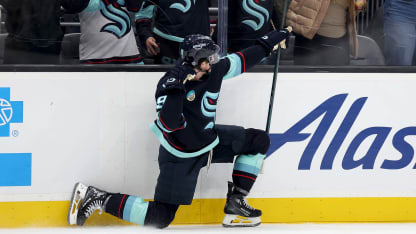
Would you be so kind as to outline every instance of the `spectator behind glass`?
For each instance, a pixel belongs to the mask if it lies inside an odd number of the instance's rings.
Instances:
[[[416,65],[416,0],[386,0],[384,10],[384,53],[387,65]]]
[[[274,8],[275,12],[276,20],[279,26],[281,25],[284,11],[285,1],[287,1],[288,6],[290,5],[291,1],[292,0],[274,0]]]
[[[154,57],[156,64],[174,64],[180,56],[180,52],[179,45],[185,36],[191,34],[200,34],[209,36],[209,17],[208,0],[189,1],[175,0],[156,0],[148,1],[146,0],[138,14],[136,14],[136,25],[138,34],[143,48],[147,51],[149,55]]]
[[[228,51],[232,53],[236,52],[255,44],[257,39],[265,35],[272,30],[272,26],[270,22],[271,16],[273,12],[273,0],[254,1],[242,0],[228,0],[228,42],[227,40],[228,47]],[[217,41],[217,33],[218,29],[216,26],[213,36],[214,41]]]
[[[366,0],[292,0],[287,15],[287,25],[293,26],[296,34],[294,53],[294,63],[297,65],[349,65],[350,53],[355,59],[358,54],[358,44],[356,26],[356,9],[361,10]]]
[[[143,59],[139,52],[134,33],[132,29],[129,12],[138,12],[141,6],[142,0],[72,0],[73,4],[67,7],[67,13],[79,13],[81,28],[81,32],[79,49],[80,53],[80,62],[86,64],[142,64]]]
[[[60,25],[61,8],[60,1],[54,0],[0,0],[0,3],[6,11],[6,27],[8,35],[5,41],[4,64],[55,64],[59,62],[59,56],[63,34]]]

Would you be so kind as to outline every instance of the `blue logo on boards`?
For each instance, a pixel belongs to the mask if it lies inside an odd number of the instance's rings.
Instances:
[[[270,134],[271,142],[267,157],[271,155],[281,147],[287,143],[309,141],[302,154],[298,166],[298,170],[310,170],[312,162],[317,150],[321,145],[323,140],[332,124],[340,109],[346,99],[348,94],[339,94],[328,99],[321,104],[283,133],[275,134]],[[349,170],[361,167],[363,169],[374,169],[375,160],[378,156],[380,151],[393,127],[379,126],[366,128],[358,133],[349,144],[342,161],[342,169]],[[321,170],[331,170],[333,167],[334,160],[338,153],[341,146],[345,140],[368,98],[362,97],[354,101],[345,116],[325,152],[320,167]],[[412,162],[414,155],[414,147],[404,138],[408,136],[416,135],[416,126],[409,126],[398,130],[393,136],[392,145],[402,157],[396,160],[385,159],[381,165],[381,169],[394,170],[405,168]],[[358,160],[355,156],[359,146],[367,139],[372,141],[367,152]],[[320,118],[320,122],[314,133],[304,133],[304,129]],[[416,169],[415,164],[412,169]]]
[[[32,153],[0,153],[0,186],[31,186],[32,162]],[[23,123],[23,101],[11,101],[10,96],[10,88],[0,87],[0,137],[10,137],[10,124],[15,123]]]
[[[0,153],[0,186],[31,186],[32,161],[32,153]]]
[[[11,101],[10,98],[10,88],[4,88],[0,87],[0,137],[9,137],[10,135],[10,124],[13,123],[23,123],[23,101]]]

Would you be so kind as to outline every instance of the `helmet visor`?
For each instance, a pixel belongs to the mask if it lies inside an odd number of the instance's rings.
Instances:
[[[220,57],[219,53],[220,49],[218,45],[215,45],[215,50],[214,50],[215,52],[209,56],[207,58],[209,63],[211,64],[215,64],[219,62],[220,58]]]

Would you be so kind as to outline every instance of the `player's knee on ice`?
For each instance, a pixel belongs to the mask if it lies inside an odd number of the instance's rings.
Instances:
[[[250,154],[254,155],[259,153],[262,154],[266,154],[269,148],[270,144],[270,140],[269,136],[266,132],[262,130],[249,128],[250,129],[246,129],[246,133],[244,146],[242,150],[241,149],[241,154]]]
[[[147,226],[151,226],[162,229],[167,227],[170,225],[174,218],[179,205],[171,204],[164,203],[155,201],[156,202],[150,202],[149,205],[145,220],[145,225]]]

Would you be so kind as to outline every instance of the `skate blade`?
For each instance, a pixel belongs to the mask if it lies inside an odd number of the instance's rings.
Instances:
[[[245,217],[237,215],[232,215],[226,214],[223,220],[223,224],[222,222],[223,227],[254,227],[260,225],[261,221],[260,217]]]
[[[69,208],[68,213],[67,220],[69,225],[73,225],[77,224],[77,218],[78,210],[80,207],[82,201],[85,196],[88,187],[81,183],[79,182],[75,184],[73,191]]]

